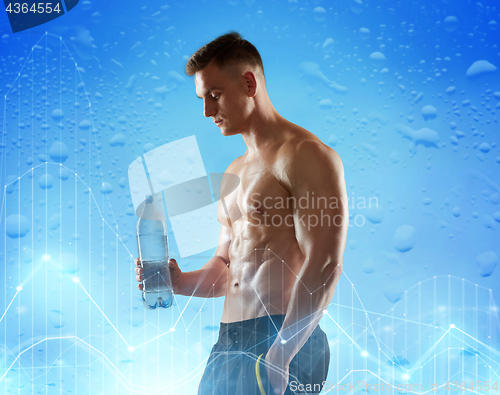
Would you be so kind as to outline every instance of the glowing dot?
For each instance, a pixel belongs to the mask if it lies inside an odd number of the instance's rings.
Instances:
[[[171,327],[170,330],[172,332],[174,332],[175,331],[175,327]]]
[[[450,324],[450,328],[455,328],[455,324]]]
[[[17,292],[18,291],[20,291],[24,288],[21,286],[22,285],[16,287]]]
[[[128,350],[131,352],[135,351],[135,347],[131,346],[130,347],[129,345]]]
[[[72,280],[74,283],[79,283],[80,281],[79,277],[73,277]]]
[[[363,357],[367,357],[369,355],[367,351],[366,352],[365,350],[361,352],[361,356]]]
[[[50,255],[46,254],[45,253],[42,257],[43,260],[45,261],[49,261],[51,259]]]
[[[329,311],[325,309],[324,311],[323,309],[323,314],[327,314],[328,312]]]
[[[281,344],[285,344],[288,342],[284,339],[282,339],[281,342]]]

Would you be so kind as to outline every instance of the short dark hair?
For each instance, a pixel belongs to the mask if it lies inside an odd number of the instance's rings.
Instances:
[[[220,36],[196,51],[187,62],[185,70],[187,75],[191,76],[207,67],[211,62],[220,69],[230,65],[245,63],[254,66],[258,66],[264,72],[261,56],[255,46],[248,41],[243,39],[238,32],[232,31],[228,33]]]

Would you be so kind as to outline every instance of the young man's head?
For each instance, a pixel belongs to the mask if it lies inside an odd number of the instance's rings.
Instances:
[[[232,32],[221,36],[204,46],[194,53],[188,61],[186,67],[186,75],[195,75],[196,95],[204,100],[204,115],[213,119],[221,129],[223,135],[232,135],[240,133],[249,125],[249,120],[259,106],[269,100],[267,95],[262,60],[258,51],[249,41],[243,40],[237,32]]]

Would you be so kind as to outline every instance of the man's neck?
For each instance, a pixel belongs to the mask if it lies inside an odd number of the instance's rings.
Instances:
[[[246,154],[251,156],[258,152],[263,150],[271,144],[282,137],[284,128],[287,122],[274,108],[266,114],[255,115],[251,121],[249,126],[245,131],[241,133],[247,148]]]

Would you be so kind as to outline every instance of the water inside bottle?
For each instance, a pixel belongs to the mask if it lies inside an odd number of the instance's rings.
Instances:
[[[169,270],[168,265],[165,260],[157,260],[155,261],[143,261],[142,264],[143,288],[143,300],[146,305],[146,307],[154,309],[158,307],[167,308],[171,306],[173,301],[173,290],[169,283]]]

